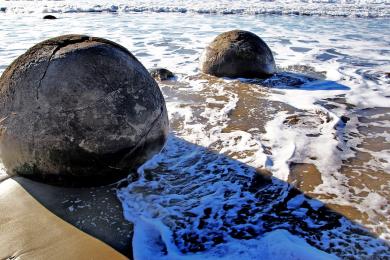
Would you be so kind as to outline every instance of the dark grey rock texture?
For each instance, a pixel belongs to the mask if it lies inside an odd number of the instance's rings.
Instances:
[[[52,15],[46,15],[42,18],[44,19],[51,20],[57,19],[58,18]]]
[[[164,81],[166,80],[173,79],[174,78],[174,74],[170,71],[168,69],[162,68],[152,68],[154,69],[150,69],[149,72],[153,78],[154,78],[160,81]]]
[[[251,32],[239,30],[234,30],[220,34],[214,39],[204,51],[200,60],[200,70],[204,73],[220,77],[225,77],[236,78],[240,77],[245,78],[264,78],[268,77],[276,72],[276,65],[271,50],[261,38]]]
[[[62,185],[83,186],[92,186],[113,182],[127,175],[130,169],[135,168],[160,151],[164,144],[168,133],[168,118],[164,99],[157,84],[144,67],[126,48],[108,40],[80,35],[65,35],[42,42],[34,46],[14,61],[5,71],[0,79],[0,155],[9,175],[21,175],[30,178]]]

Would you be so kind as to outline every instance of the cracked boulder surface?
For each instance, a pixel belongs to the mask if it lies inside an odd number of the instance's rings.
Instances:
[[[204,50],[200,59],[200,70],[204,73],[219,77],[242,78],[267,78],[276,72],[276,67],[273,55],[271,50],[263,40],[255,34],[247,31],[239,30],[233,30],[218,35]]]
[[[111,183],[129,174],[130,170],[136,168],[161,150],[166,140],[168,132],[168,118],[164,99],[158,85],[141,63],[125,48],[108,40],[81,35],[65,35],[38,43],[18,58],[5,70],[0,79],[0,156],[9,176],[20,175],[33,179],[63,186],[93,186]]]

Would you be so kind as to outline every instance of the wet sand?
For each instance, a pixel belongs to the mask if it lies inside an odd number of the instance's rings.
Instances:
[[[347,187],[347,192],[342,198],[337,194],[316,188],[322,185],[323,173],[316,167],[315,163],[318,158],[309,155],[301,161],[289,161],[290,172],[288,176],[288,182],[306,195],[324,201],[328,207],[352,220],[362,224],[379,236],[390,231],[390,223],[385,216],[390,215],[390,211],[377,212],[373,211],[367,212],[367,208],[359,203],[367,198],[368,193],[377,193],[390,200],[389,186],[390,176],[387,170],[375,165],[376,156],[389,150],[389,144],[384,136],[376,137],[390,129],[384,123],[390,119],[390,108],[380,108],[360,110],[347,103],[343,97],[338,97],[333,99],[323,100],[322,106],[330,111],[344,110],[345,117],[339,126],[343,139],[339,141],[347,143],[349,139],[354,141],[342,148],[354,152],[354,156],[342,162],[339,173],[332,176],[338,184]],[[211,123],[202,114],[208,107],[217,111],[222,110],[228,99],[224,94],[218,91],[218,86],[231,95],[236,95],[238,100],[234,108],[228,114],[226,121],[222,122],[221,133],[230,133],[236,131],[243,131],[251,133],[252,137],[262,140],[264,153],[272,154],[272,149],[266,146],[266,141],[263,137],[267,123],[272,120],[278,111],[286,111],[285,125],[298,128],[310,128],[316,132],[328,119],[326,115],[317,115],[307,111],[302,111],[282,102],[274,101],[268,99],[270,93],[277,90],[264,87],[257,83],[247,83],[234,80],[229,82],[203,75],[199,77],[192,77],[188,80],[199,80],[208,82],[200,92],[185,92],[185,83],[168,82],[160,84],[167,96],[168,102],[172,100],[170,96],[181,100],[181,108],[190,107],[194,112],[190,121],[194,124],[199,123],[206,126],[203,131],[211,131],[215,125]],[[188,125],[183,125],[183,117],[172,116],[171,121],[171,127],[174,132],[182,133],[188,131]],[[224,154],[234,159],[244,159],[250,157],[256,152],[255,149],[245,149],[239,152],[228,152]],[[211,150],[218,152],[223,146],[217,142],[210,145]],[[314,140],[321,134],[317,132],[306,137]],[[309,71],[308,75],[320,77],[318,73]],[[270,173],[261,167],[257,170]],[[360,142],[355,142],[358,135]],[[207,103],[207,99],[215,102]]]

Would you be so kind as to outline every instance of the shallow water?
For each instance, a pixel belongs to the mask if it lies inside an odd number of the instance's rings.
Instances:
[[[292,249],[274,248],[270,255],[281,250],[305,258],[296,248],[313,246],[312,253],[327,258],[320,250],[342,257],[365,256],[389,257],[390,225],[390,149],[389,145],[390,113],[390,18],[366,19],[268,15],[229,15],[184,13],[62,13],[57,20],[43,21],[40,13],[21,13],[7,12],[0,15],[0,72],[29,47],[46,38],[67,33],[80,33],[107,38],[125,46],[148,68],[156,66],[166,67],[177,74],[177,80],[160,84],[167,102],[171,126],[171,135],[163,152],[139,169],[140,179],[117,192],[124,206],[126,217],[136,223],[134,250],[140,260],[154,254],[167,259],[237,257],[255,258],[266,249],[258,245],[270,238],[283,244],[291,243]],[[237,28],[253,31],[266,41],[274,53],[279,73],[268,80],[258,81],[219,79],[199,74],[198,59],[204,47],[219,33]],[[290,234],[304,238],[307,242],[291,239]],[[372,232],[373,236],[362,230],[363,226]],[[144,248],[146,244],[153,244],[149,251]],[[289,234],[280,233],[280,229],[288,230]]]
[[[241,1],[221,0],[217,1],[189,0],[180,0],[176,1],[168,0],[132,0],[134,1],[122,0],[113,1],[107,0],[80,0],[76,1],[72,0],[57,0],[35,1],[24,0],[12,1],[13,0],[0,2],[0,11],[11,13],[89,13],[109,12],[114,13],[151,12],[161,13],[162,12],[185,13],[212,14],[267,14],[300,15],[311,15],[353,17],[390,17],[389,4],[389,0],[282,0],[247,0]]]

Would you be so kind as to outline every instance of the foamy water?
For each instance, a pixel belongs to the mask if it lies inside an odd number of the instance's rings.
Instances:
[[[217,1],[191,0],[181,0],[177,1],[167,0],[135,0],[131,1],[123,0],[116,1],[102,0],[97,0],[93,1],[87,0],[58,0],[53,1],[13,1],[0,3],[1,11],[20,14],[25,13],[65,13],[98,12],[122,13],[145,12],[163,12],[213,14],[245,14],[254,15],[258,14],[309,15],[343,16],[362,17],[389,17],[390,13],[389,9],[390,1],[386,0],[249,0],[241,1],[221,0]]]
[[[133,242],[136,259],[217,259],[258,258],[260,253],[266,259],[276,255],[280,258],[303,259],[361,256],[389,257],[390,223],[390,148],[389,144],[390,110],[390,45],[390,18],[369,19],[267,15],[251,15],[248,7],[257,8],[254,2],[212,2],[209,8],[215,8],[217,14],[201,14],[195,11],[206,7],[206,3],[198,1],[167,1],[133,2],[135,6],[148,6],[136,13],[124,2],[112,7],[109,2],[89,2],[85,1],[15,2],[7,1],[0,4],[8,9],[0,16],[0,72],[30,46],[49,37],[67,33],[78,33],[107,38],[125,46],[148,68],[162,66],[176,72],[177,80],[160,84],[167,102],[171,126],[171,134],[163,152],[138,170],[139,180],[118,191],[118,196],[123,204],[125,216],[136,224]],[[219,33],[236,28],[252,31],[262,37],[273,51],[280,73],[265,81],[218,79],[199,74],[198,65],[199,57],[204,47]],[[388,16],[387,1],[336,1],[332,3],[290,1],[282,8],[311,8],[319,13],[334,7],[349,6],[349,15],[356,16],[355,10],[381,10],[367,16]],[[219,15],[229,4],[231,9],[241,9],[233,5],[242,5],[244,10],[232,15]],[[42,12],[57,12],[60,19],[49,21],[41,20]],[[116,12],[89,13],[95,9],[84,12],[82,8],[105,8],[110,5]],[[167,4],[172,9],[187,5],[187,11],[180,13],[166,13]],[[281,6],[282,1],[261,2],[263,8]],[[162,11],[157,13],[155,6],[160,6]],[[363,228],[367,229],[375,235],[368,234]]]

